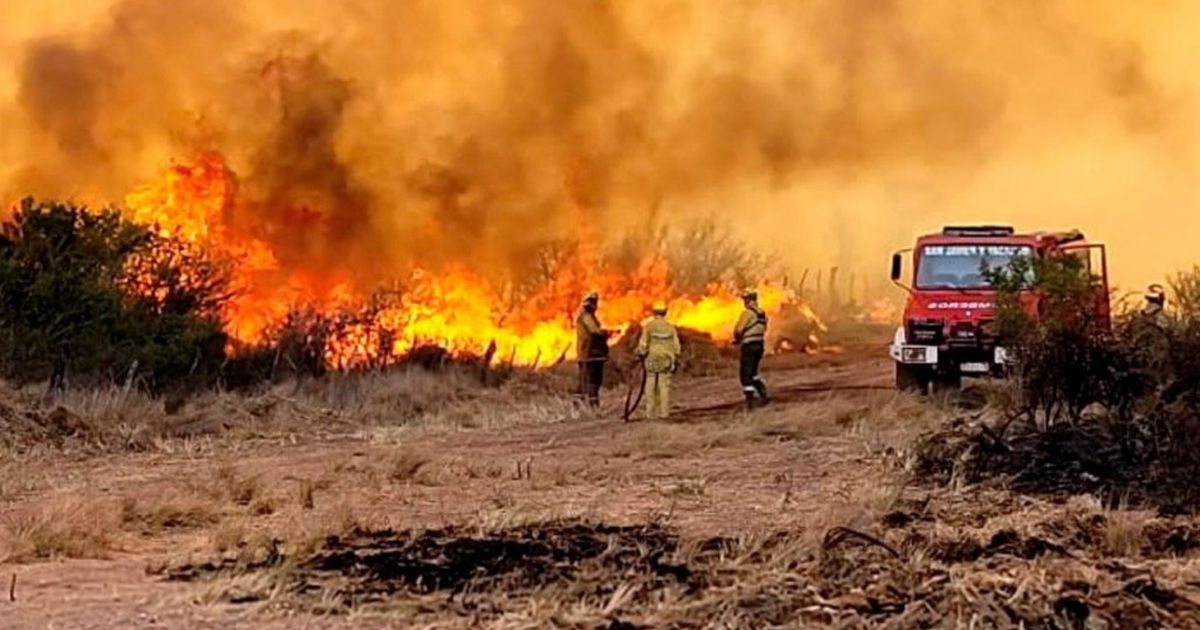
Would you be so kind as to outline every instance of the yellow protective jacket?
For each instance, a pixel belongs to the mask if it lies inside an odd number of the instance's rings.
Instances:
[[[641,324],[641,332],[637,349],[638,356],[643,357],[646,370],[651,373],[667,373],[673,371],[679,356],[681,349],[680,341],[676,327],[668,322],[664,317],[656,316],[644,320]]]
[[[577,360],[582,361],[606,360],[608,356],[608,337],[595,314],[581,308],[576,320],[577,343],[576,352]]]
[[[740,344],[764,341],[767,329],[767,315],[755,304],[747,307],[740,317],[735,327],[733,337],[735,343]]]

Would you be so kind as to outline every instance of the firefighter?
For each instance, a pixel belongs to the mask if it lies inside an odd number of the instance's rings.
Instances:
[[[645,378],[646,417],[651,420],[665,419],[669,416],[670,404],[669,394],[671,375],[676,371],[681,348],[677,328],[666,320],[667,308],[665,302],[655,302],[652,308],[653,316],[641,322],[641,332],[636,351],[637,356],[642,360],[646,371]]]
[[[1144,321],[1161,329],[1165,329],[1169,323],[1165,311],[1165,301],[1166,297],[1164,288],[1158,284],[1152,284],[1148,289],[1145,295],[1146,304],[1144,305],[1141,315]]]
[[[608,342],[609,332],[602,328],[596,314],[599,302],[599,295],[593,291],[583,298],[582,307],[576,320],[577,338],[577,358],[580,370],[580,393],[588,405],[595,408],[599,406],[599,395],[603,382],[604,370],[609,354]]]
[[[1160,387],[1164,385],[1169,373],[1168,364],[1171,346],[1170,331],[1170,322],[1165,310],[1165,289],[1160,284],[1152,284],[1145,293],[1145,304],[1132,329],[1134,335],[1135,347],[1148,376],[1157,382]]]
[[[742,295],[745,308],[735,327],[733,337],[734,343],[740,346],[740,380],[749,410],[765,405],[769,400],[767,389],[759,373],[760,364],[764,355],[767,326],[767,316],[758,304],[757,291],[748,288]]]

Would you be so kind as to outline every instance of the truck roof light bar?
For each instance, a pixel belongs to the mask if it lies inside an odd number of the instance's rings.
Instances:
[[[948,236],[987,237],[994,237],[1013,236],[1015,232],[1014,228],[1010,226],[988,226],[948,226],[943,229],[943,235]]]

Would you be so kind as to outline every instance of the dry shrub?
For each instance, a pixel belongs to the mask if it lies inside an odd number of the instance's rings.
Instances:
[[[219,436],[253,438],[282,433],[349,432],[365,426],[404,426],[451,406],[467,402],[486,390],[480,383],[480,371],[463,366],[452,366],[439,371],[411,367],[357,374],[332,374],[327,377],[281,384],[259,392],[203,392],[188,400],[156,398],[140,390],[109,386],[66,390],[47,405],[40,397],[0,382],[0,449],[23,453],[37,447],[74,448],[99,452],[191,452],[208,446],[204,441]]]
[[[874,482],[853,487],[840,496],[825,502],[822,509],[804,519],[802,529],[796,537],[807,551],[815,551],[825,533],[836,527],[843,527],[857,530],[867,530],[875,527],[883,516],[895,510],[903,498],[907,481],[902,477],[885,477]]]
[[[1139,511],[1123,509],[1115,509],[1104,512],[1104,537],[1102,541],[1102,549],[1106,555],[1130,558],[1139,556],[1147,544],[1147,538],[1145,530],[1146,523],[1153,516],[1143,511]]]
[[[1070,331],[1063,324],[1043,330],[1039,322],[1020,348],[1024,353],[1011,386],[1014,392],[998,423],[982,414],[944,427],[922,439],[920,470],[926,478],[972,483],[1001,478],[1021,492],[1063,495],[1094,493],[1128,497],[1133,505],[1151,503],[1168,512],[1194,512],[1200,505],[1200,489],[1194,481],[1200,473],[1200,320],[1154,321],[1138,318],[1119,323],[1111,333],[1095,336]],[[1031,357],[1053,357],[1043,360],[1030,361]]]
[[[140,499],[130,497],[122,503],[121,519],[124,526],[146,534],[151,534],[162,530],[203,528],[219,522],[220,514],[213,504],[200,497],[176,498],[157,498],[153,500]]]
[[[314,480],[305,478],[300,480],[298,491],[298,503],[302,509],[310,510],[315,508],[315,492],[319,484]]]
[[[408,424],[431,412],[441,409],[454,402],[471,397],[481,389],[477,375],[455,367],[439,371],[434,371],[414,367],[378,372],[333,375],[324,381],[309,385],[303,398],[313,405],[335,410],[349,417],[357,424],[394,426]]]
[[[1176,311],[1183,320],[1193,320],[1200,319],[1200,265],[1194,265],[1192,269],[1178,272],[1171,276],[1168,281],[1171,290],[1172,298]]]
[[[267,516],[275,513],[278,508],[276,501],[270,497],[260,497],[250,505],[250,513],[257,516]]]
[[[536,391],[526,391],[525,385],[511,387],[507,386],[488,391],[477,397],[455,402],[440,410],[427,416],[425,423],[429,425],[482,429],[495,429],[548,424],[582,419],[585,412],[567,393],[571,387],[564,385],[561,390],[552,392]]]
[[[434,459],[426,450],[413,446],[404,446],[395,451],[380,456],[378,466],[386,478],[392,481],[402,483],[415,483],[423,485],[436,485],[438,482],[436,474],[431,468],[434,463]]]
[[[385,529],[391,525],[387,520],[364,514],[345,502],[339,502],[326,509],[307,510],[294,512],[285,522],[283,526],[271,532],[272,539],[286,541],[286,547],[291,554],[308,555],[322,548],[330,536],[341,537],[356,531],[374,529]]]
[[[61,558],[103,558],[114,548],[111,532],[117,529],[118,516],[112,506],[71,497],[49,499],[9,513],[0,518],[0,562],[28,562]]]
[[[222,521],[208,532],[208,540],[209,546],[215,553],[225,555],[233,555],[240,559],[246,559],[255,554],[257,549],[267,544],[270,539],[266,534],[255,530],[246,519],[227,519]]]
[[[103,451],[117,451],[121,450],[142,451],[150,450],[155,437],[161,434],[165,419],[162,404],[141,391],[109,387],[67,391],[58,402],[85,421],[91,429],[90,446]]]
[[[218,468],[206,490],[207,494],[215,499],[226,501],[239,506],[248,506],[264,498],[265,490],[261,477],[255,475],[251,476],[243,476],[234,465],[226,464]]]
[[[839,419],[838,424],[848,421],[850,435],[860,439],[870,454],[895,457],[897,462],[907,467],[914,456],[913,446],[921,435],[942,424],[955,412],[949,404],[930,404],[908,393],[888,393],[876,396],[865,410]]]

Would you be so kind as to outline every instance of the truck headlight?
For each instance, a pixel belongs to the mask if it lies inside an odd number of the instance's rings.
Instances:
[[[902,360],[905,362],[925,362],[927,354],[926,348],[920,347],[907,347],[902,349]]]

